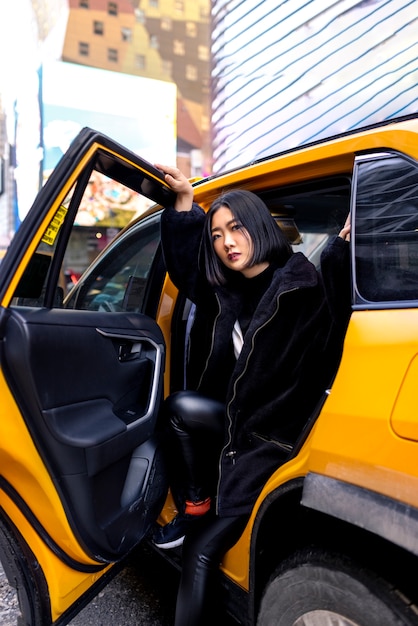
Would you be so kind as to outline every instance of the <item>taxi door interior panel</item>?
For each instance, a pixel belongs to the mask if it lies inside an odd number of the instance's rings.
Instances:
[[[91,554],[104,560],[112,560],[126,553],[141,538],[157,515],[166,493],[165,476],[158,439],[154,434],[161,399],[164,364],[164,341],[158,325],[148,316],[127,313],[115,314],[80,311],[15,307],[9,311],[3,344],[3,357],[5,372],[35,442],[54,480],[76,534]]]

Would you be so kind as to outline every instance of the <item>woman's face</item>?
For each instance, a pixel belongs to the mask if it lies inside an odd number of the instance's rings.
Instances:
[[[229,269],[240,272],[248,278],[255,276],[261,272],[268,266],[267,262],[250,267],[253,249],[252,242],[247,231],[234,217],[230,209],[222,205],[212,216],[211,227],[212,240],[215,253],[223,264]]]

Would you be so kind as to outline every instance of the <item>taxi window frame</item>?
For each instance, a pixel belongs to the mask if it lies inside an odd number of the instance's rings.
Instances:
[[[136,241],[138,237],[138,232],[143,232],[144,228],[155,226],[159,234],[162,209],[159,209],[130,226],[110,243],[104,254],[99,255],[64,300],[64,308],[80,310],[92,310],[88,308],[80,308],[80,301],[87,296],[88,291],[97,279],[98,274],[103,266],[107,267],[108,263],[113,264],[118,255],[118,250],[121,246],[131,250],[132,246],[132,240]],[[160,297],[161,290],[165,275],[165,267],[161,247],[161,238],[159,237],[153,254],[147,274],[145,278],[144,292],[140,308],[139,312],[155,317]]]
[[[369,310],[382,309],[409,308],[418,306],[418,271],[417,274],[417,296],[415,297],[401,299],[394,297],[375,297],[375,299],[367,298],[363,288],[361,287],[360,272],[365,272],[360,267],[360,257],[365,255],[360,250],[361,243],[360,242],[359,212],[358,207],[360,176],[360,169],[366,164],[372,164],[387,163],[395,158],[403,160],[406,164],[413,165],[416,170],[418,178],[418,163],[413,159],[404,154],[399,151],[388,151],[371,152],[357,155],[355,160],[353,174],[353,188],[351,212],[352,216],[351,233],[352,250],[351,261],[351,266],[354,300],[353,305],[356,310],[371,309]],[[387,231],[387,235],[393,240],[391,231]],[[417,216],[418,214],[418,202],[417,204]]]

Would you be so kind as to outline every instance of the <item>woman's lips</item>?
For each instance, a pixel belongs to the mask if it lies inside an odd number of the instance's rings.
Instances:
[[[240,256],[240,254],[238,253],[232,253],[228,254],[228,260],[231,261],[236,261]]]

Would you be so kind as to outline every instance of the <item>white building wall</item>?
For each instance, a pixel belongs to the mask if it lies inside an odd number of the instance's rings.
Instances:
[[[281,151],[361,126],[418,111],[418,0],[213,0],[213,106],[212,110],[214,173]]]

